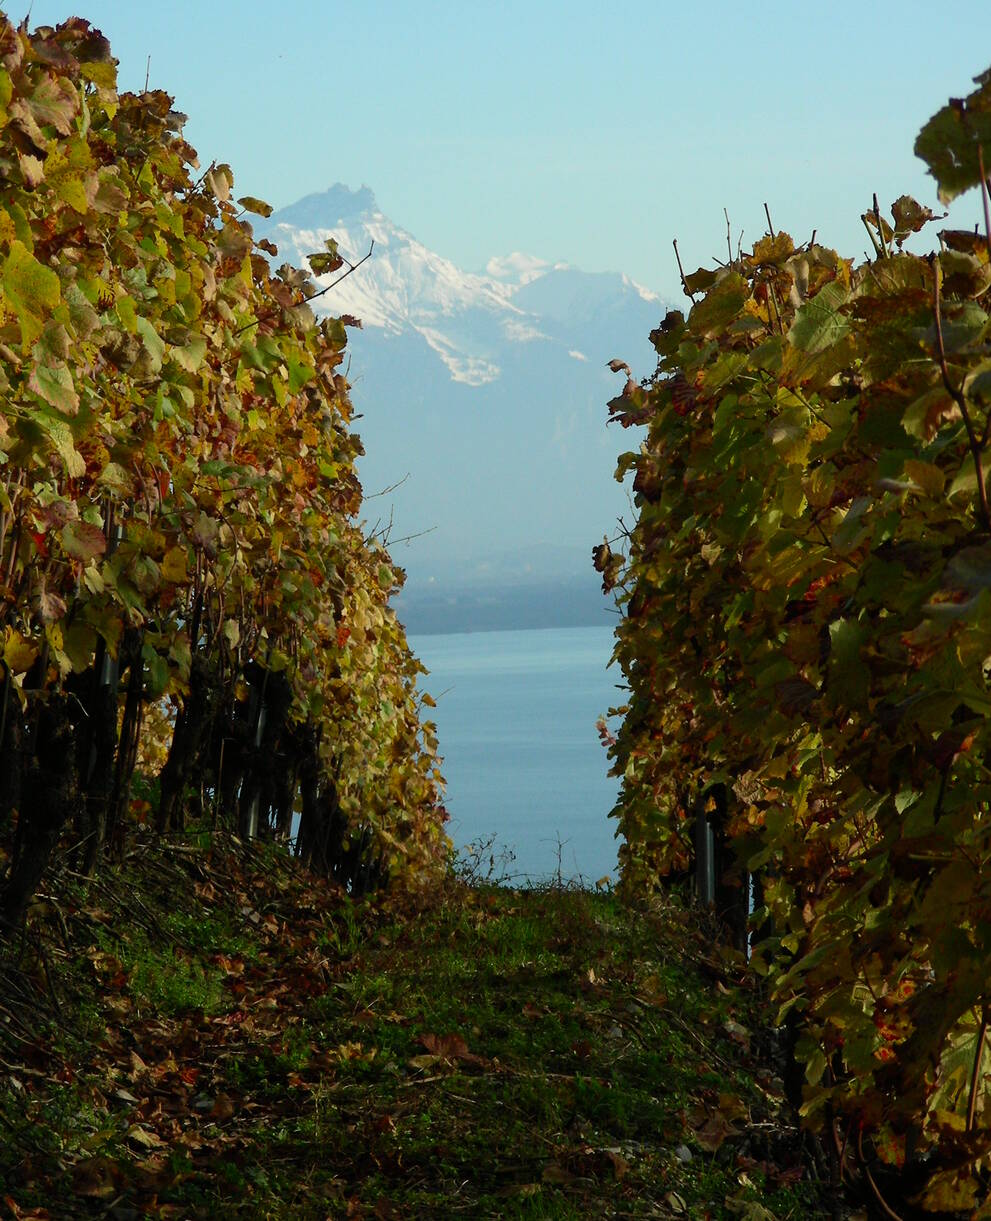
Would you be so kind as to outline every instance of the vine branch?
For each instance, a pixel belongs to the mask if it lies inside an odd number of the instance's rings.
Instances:
[[[989,1008],[985,1005],[982,1009],[981,1021],[978,1032],[973,1066],[970,1079],[966,1131],[973,1131],[976,1123],[976,1112],[980,1074],[980,1068],[983,1057],[990,1015]]]
[[[978,143],[978,158],[981,183],[982,198],[986,238],[989,260],[991,260],[991,201],[989,201],[989,182],[983,156],[983,146]]]
[[[946,355],[941,316],[940,291],[941,270],[934,255],[930,255],[929,260],[933,273],[933,306],[939,362],[944,386],[959,409],[964,422],[976,475],[978,500],[982,524],[987,531],[991,533],[991,510],[989,506],[983,471],[982,448],[975,431],[973,422],[966,399],[961,389],[954,386],[950,377]]]
[[[683,290],[687,296],[691,299],[694,305],[695,299],[694,294],[688,289],[678,247],[677,239],[673,239],[673,245]]]
[[[300,304],[307,304],[323,296],[349,276],[371,257],[375,242],[372,238],[367,254],[355,263],[348,262],[348,270],[344,272],[328,285],[321,289],[304,297]],[[247,330],[278,315],[279,310],[271,310],[252,321],[237,329],[234,333],[235,337]]]

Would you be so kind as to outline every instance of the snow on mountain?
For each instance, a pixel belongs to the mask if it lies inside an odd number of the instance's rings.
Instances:
[[[371,189],[364,187],[354,192],[339,183],[326,192],[310,195],[274,214],[267,224],[255,226],[278,245],[280,258],[304,267],[308,255],[324,250],[327,239],[336,239],[340,252],[355,263],[374,245],[372,258],[334,288],[332,300],[321,299],[321,309],[358,316],[366,327],[377,327],[397,334],[408,329],[419,333],[447,367],[452,380],[481,386],[498,378],[502,371],[498,350],[505,342],[515,344],[550,338],[547,329],[588,320],[596,311],[633,294],[657,307],[658,297],[624,276],[587,273],[519,252],[490,259],[483,273],[463,271],[448,259],[432,251],[381,213]],[[315,278],[324,287],[341,273]]]
[[[485,271],[493,279],[514,286],[519,286],[546,273],[553,266],[545,260],[519,252],[515,252],[506,256],[492,258],[487,262]],[[565,268],[565,264],[552,265],[558,269]]]
[[[488,332],[500,328],[507,339],[518,340],[532,330],[522,311],[511,303],[512,286],[493,277],[463,272],[449,260],[433,252],[383,215],[368,187],[353,193],[339,184],[325,193],[309,196],[273,215],[265,231],[279,248],[279,256],[299,266],[307,266],[306,256],[324,250],[327,239],[335,238],[343,255],[355,263],[374,244],[373,255],[362,268],[339,284],[326,308],[360,317],[365,327],[378,327],[397,334],[408,329],[418,332],[445,364],[454,380],[477,386],[499,377],[499,367],[492,355]],[[341,273],[316,277],[317,283],[325,287]],[[464,326],[466,316],[473,319],[473,325]],[[479,329],[487,334],[479,340]]]
[[[620,273],[592,273],[521,252],[492,258],[481,272],[466,271],[430,249],[382,213],[368,187],[354,192],[340,185],[307,197],[255,225],[256,234],[276,242],[279,261],[301,266],[332,237],[351,263],[363,258],[374,240],[373,256],[313,305],[324,313],[356,315],[364,327],[349,333],[348,377],[366,454],[359,464],[369,528],[380,531],[409,578],[401,603],[415,631],[457,622],[476,627],[478,596],[501,597],[506,604],[496,617],[501,626],[532,624],[534,597],[552,611],[557,597],[563,618],[604,606],[589,551],[629,510],[628,493],[613,480],[617,454],[640,443],[638,436],[607,428],[606,404],[623,384],[605,366],[613,356],[629,361],[638,377],[651,372],[657,360],[647,338],[666,310],[655,295]],[[340,272],[317,280],[323,286],[340,277]],[[447,608],[440,616],[438,596]]]

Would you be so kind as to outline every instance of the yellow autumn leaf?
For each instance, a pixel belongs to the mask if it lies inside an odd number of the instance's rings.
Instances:
[[[933,464],[911,459],[904,462],[904,471],[908,478],[928,496],[933,499],[942,495],[945,484],[945,476],[943,471],[937,466]]]
[[[17,630],[9,626],[5,629],[4,636],[3,661],[10,671],[14,674],[21,674],[27,672],[33,664],[39,652],[35,646],[23,638]]]
[[[187,560],[185,549],[177,546],[166,551],[160,565],[160,569],[164,579],[173,584],[180,584],[185,583],[189,580],[186,566]]]

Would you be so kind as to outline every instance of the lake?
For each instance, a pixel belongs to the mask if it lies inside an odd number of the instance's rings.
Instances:
[[[607,817],[618,793],[618,781],[607,775],[608,759],[595,727],[597,718],[624,699],[618,666],[607,668],[614,640],[609,626],[414,636],[409,643],[430,672],[419,684],[438,701],[433,716],[437,723],[447,787],[448,830],[457,847],[494,837],[496,854],[506,849],[516,857],[503,871],[522,881],[540,881],[557,875],[592,883],[606,875],[616,881],[616,821]]]

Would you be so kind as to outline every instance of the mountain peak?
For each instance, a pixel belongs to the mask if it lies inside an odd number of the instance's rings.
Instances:
[[[365,185],[354,191],[342,183],[337,183],[324,191],[310,194],[274,213],[272,219],[274,223],[283,223],[302,228],[326,228],[378,212],[378,205],[373,190]]]
[[[548,261],[522,252],[513,252],[507,255],[490,258],[485,267],[485,274],[497,281],[516,287],[524,284],[546,273],[553,266]]]
[[[483,272],[469,272],[427,247],[384,215],[367,185],[355,191],[339,183],[324,191],[306,196],[253,227],[259,235],[270,236],[279,249],[279,258],[305,268],[307,257],[331,237],[339,242],[342,255],[355,263],[374,245],[373,257],[354,274],[337,280],[332,301],[322,298],[319,308],[360,317],[366,329],[381,329],[391,335],[417,334],[446,368],[451,380],[478,387],[497,381],[530,343],[550,344],[567,363],[613,355],[610,325],[637,317],[643,335],[656,323],[657,300],[619,273],[593,273],[517,251],[489,259]],[[315,277],[322,286],[330,284],[329,274]]]

